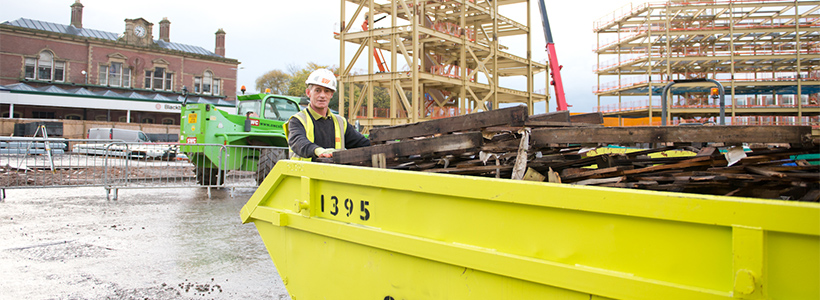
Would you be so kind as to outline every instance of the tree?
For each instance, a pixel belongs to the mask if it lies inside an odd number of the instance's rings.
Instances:
[[[265,90],[266,88],[270,88],[273,94],[286,94],[292,79],[291,75],[277,69],[275,69],[268,72],[257,78],[256,83],[256,89],[261,92]]]

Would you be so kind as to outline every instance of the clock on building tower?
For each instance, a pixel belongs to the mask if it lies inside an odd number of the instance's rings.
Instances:
[[[146,31],[145,27],[144,27],[141,25],[137,25],[134,29],[134,34],[138,37],[142,38],[145,37]]]
[[[126,29],[123,37],[125,42],[129,44],[140,46],[149,46],[153,44],[152,29],[153,24],[142,18],[135,19],[125,19]]]

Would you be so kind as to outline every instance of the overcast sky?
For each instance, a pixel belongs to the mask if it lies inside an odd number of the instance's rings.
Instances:
[[[305,66],[307,62],[329,65],[339,65],[339,42],[332,37],[340,22],[340,1],[317,0],[229,1],[200,0],[192,1],[145,0],[133,2],[102,0],[84,0],[83,27],[119,33],[125,30],[124,19],[143,18],[154,24],[154,39],[159,37],[159,22],[165,16],[171,21],[170,40],[174,42],[200,46],[213,51],[216,30],[222,28],[226,33],[226,56],[241,61],[238,83],[254,90],[254,80],[271,69],[286,70],[289,65]],[[568,101],[571,112],[591,112],[598,101],[591,90],[598,80],[592,72],[597,57],[592,51],[597,36],[591,30],[594,21],[622,7],[644,3],[619,0],[582,0],[570,1],[546,0],[559,60],[564,67],[562,71]],[[0,22],[25,18],[62,24],[70,24],[70,6],[75,0],[0,0],[2,4],[0,11]],[[532,43],[533,56],[536,61],[544,61],[546,57],[544,37],[537,2],[533,0],[531,4],[533,35]],[[526,4],[516,4],[500,9],[500,13],[526,25]],[[520,38],[502,39],[501,43],[510,47],[508,52],[525,57],[526,40]],[[524,90],[525,84],[520,78],[501,81],[502,86]],[[535,89],[543,89],[545,84],[543,72],[536,79]],[[356,45],[348,44],[346,48],[348,62],[356,49]],[[349,18],[356,8],[348,3],[347,13]],[[536,107],[536,113],[544,113],[543,104]],[[376,23],[376,27],[390,26],[386,19],[383,24]],[[357,28],[362,21],[361,16],[355,23]],[[555,111],[554,100],[549,111]],[[366,63],[360,66],[366,70]]]

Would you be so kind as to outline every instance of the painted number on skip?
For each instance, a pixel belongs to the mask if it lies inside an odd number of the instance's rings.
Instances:
[[[321,195],[321,212],[325,212],[328,211],[331,215],[336,216],[341,215],[341,216],[354,218],[358,216],[360,220],[365,221],[369,220],[371,215],[368,208],[369,204],[369,201],[361,200],[356,201],[349,198],[341,199],[339,197],[335,196],[326,197],[325,195]]]

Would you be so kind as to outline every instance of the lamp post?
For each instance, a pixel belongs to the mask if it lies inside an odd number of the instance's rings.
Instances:
[[[88,74],[84,69],[83,71],[82,69],[81,74],[84,75],[85,79],[85,81],[84,79],[86,86],[88,83]]]

